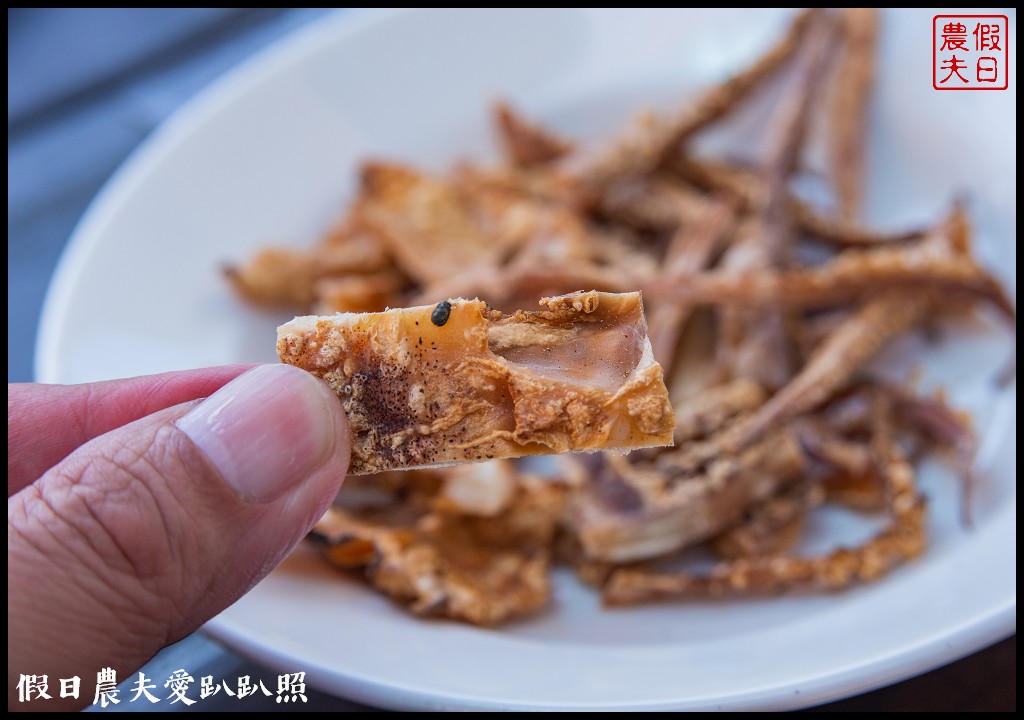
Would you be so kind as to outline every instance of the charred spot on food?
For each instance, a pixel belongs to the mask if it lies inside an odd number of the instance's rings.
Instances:
[[[438,303],[431,315],[431,321],[435,326],[442,327],[447,323],[450,316],[452,306],[450,302],[445,300]]]

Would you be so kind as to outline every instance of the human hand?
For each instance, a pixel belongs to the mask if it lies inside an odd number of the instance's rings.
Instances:
[[[319,518],[336,495],[350,462],[347,423],[339,402],[326,385],[312,375],[285,365],[219,367],[74,386],[12,384],[8,391],[8,704],[19,709],[17,686],[20,674],[48,675],[51,700],[33,702],[40,710],[73,709],[90,703],[87,679],[109,666],[125,679],[162,647],[185,636],[240,597],[283,559]],[[59,678],[83,677],[81,697],[60,699]]]

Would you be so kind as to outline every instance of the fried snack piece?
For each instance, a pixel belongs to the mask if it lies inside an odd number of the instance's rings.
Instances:
[[[351,474],[580,450],[620,449],[671,445],[675,422],[660,367],[654,359],[649,342],[639,293],[613,294],[591,291],[540,300],[545,310],[504,315],[479,300],[455,299],[427,306],[376,313],[299,317],[279,328],[277,348],[281,361],[313,372],[328,383],[343,402],[352,434]]]
[[[689,475],[670,472],[655,466],[632,466],[623,458],[608,456],[595,473],[591,484],[573,497],[567,516],[568,525],[577,536],[587,557],[593,560],[623,562],[646,559],[677,550],[714,536],[735,525],[745,508],[770,496],[803,471],[804,458],[794,438],[784,429],[736,455],[719,454],[700,472]]]
[[[454,269],[491,264],[497,248],[480,223],[472,197],[444,179],[423,173],[401,165],[381,163],[368,163],[363,166],[361,175],[362,195],[355,210],[361,222],[371,230],[393,257],[396,264],[411,278],[421,283],[430,283],[450,275]]]
[[[913,467],[893,444],[887,450],[885,477],[890,517],[887,526],[866,542],[853,548],[840,547],[821,556],[757,556],[720,563],[703,576],[686,573],[663,573],[644,566],[624,567],[611,571],[602,588],[602,600],[608,606],[627,605],[661,600],[775,595],[783,592],[812,591],[834,592],[862,583],[874,581],[921,555],[927,544],[926,500],[917,488]]]
[[[865,173],[866,131],[869,102],[875,71],[875,59],[879,30],[879,11],[875,8],[848,8],[841,11],[842,47],[833,85],[833,91],[829,111],[829,149],[833,179],[839,199],[842,218],[847,220],[856,218],[861,210]]]
[[[464,468],[473,475],[509,475],[513,484],[499,511],[480,514],[457,512],[445,502],[439,502],[436,509],[424,512],[412,502],[390,507],[390,512],[368,512],[331,508],[314,529],[312,536],[319,543],[328,562],[347,570],[363,569],[372,585],[419,615],[446,617],[489,627],[540,610],[549,602],[551,547],[565,496],[564,486],[535,478],[516,478],[509,464],[498,461]]]
[[[242,297],[254,304],[269,307],[283,307],[306,313],[320,294],[316,285],[330,279],[357,277],[365,273],[395,273],[380,243],[371,235],[344,227],[338,228],[315,248],[309,251],[286,248],[268,248],[257,254],[242,266],[227,266],[223,268],[224,275]]]
[[[820,485],[805,480],[800,481],[765,500],[750,507],[743,521],[735,527],[712,540],[711,547],[716,556],[723,559],[751,558],[778,555],[791,549],[801,537],[808,513],[823,502],[825,493]]]
[[[494,107],[495,121],[502,146],[510,164],[517,167],[528,167],[546,164],[563,156],[571,151],[572,145],[543,128],[530,122],[516,112],[507,103],[499,102]]]

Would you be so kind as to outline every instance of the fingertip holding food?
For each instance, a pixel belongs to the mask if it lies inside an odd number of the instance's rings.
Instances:
[[[191,439],[242,498],[251,503],[266,503],[297,487],[314,472],[329,465],[337,465],[342,476],[348,457],[347,423],[339,403],[328,387],[314,376],[285,365],[261,365],[236,378],[177,421],[176,426]]]

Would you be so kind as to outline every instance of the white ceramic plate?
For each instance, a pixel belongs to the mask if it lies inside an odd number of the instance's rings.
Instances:
[[[90,209],[62,260],[46,305],[37,355],[37,377],[44,382],[76,382],[245,360],[273,360],[275,316],[253,312],[234,299],[216,271],[220,262],[243,259],[270,241],[309,245],[337,213],[353,188],[355,165],[366,156],[387,156],[441,169],[461,157],[492,157],[487,102],[503,96],[575,137],[596,138],[618,126],[637,106],[669,104],[752,58],[777,35],[788,14],[780,11],[570,12],[416,12],[338,15],[268,51],[204,93],[157,132],[129,161]],[[308,671],[309,682],[356,700],[393,708],[792,708],[854,694],[930,669],[1014,633],[1016,608],[1015,387],[998,393],[989,380],[1011,344],[994,326],[964,326],[928,352],[930,381],[947,383],[954,401],[974,411],[983,438],[973,531],[958,525],[953,479],[939,468],[928,467],[922,479],[932,497],[932,546],[925,557],[882,582],[836,596],[672,605],[608,611],[569,577],[558,576],[553,608],[540,617],[497,630],[418,620],[360,586],[346,582],[302,550],[207,627],[216,637],[278,669]],[[874,222],[894,227],[934,218],[957,192],[969,196],[984,259],[1015,288],[1015,79],[1007,92],[935,92],[931,87],[930,15],[910,12],[887,14],[872,132],[869,213]],[[718,142],[740,141],[759,121],[744,121]],[[846,517],[826,517],[819,531],[843,530]]]

